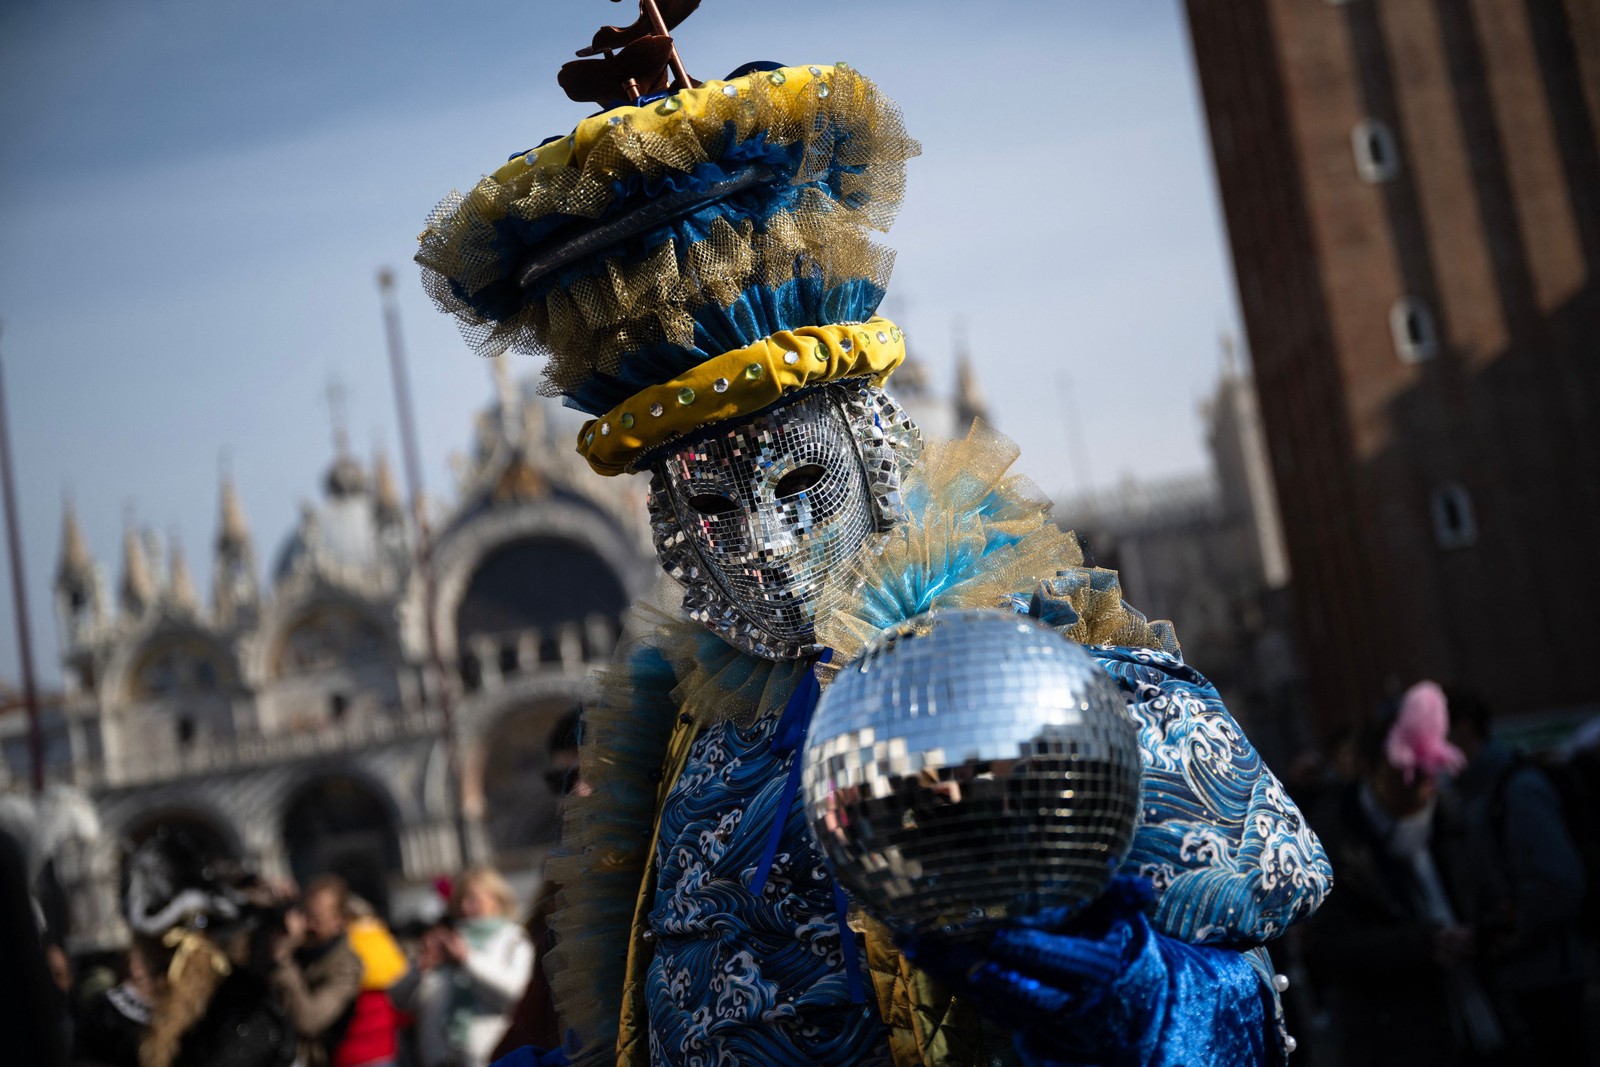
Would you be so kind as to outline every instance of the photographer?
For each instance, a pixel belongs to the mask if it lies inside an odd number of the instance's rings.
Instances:
[[[342,879],[329,875],[313,880],[304,893],[300,906],[287,912],[284,932],[274,947],[274,965],[269,982],[299,1037],[302,1062],[308,1067],[326,1067],[350,1020],[361,985],[362,963],[348,944],[344,927],[348,890]]]
[[[473,867],[463,873],[451,901],[450,920],[426,933],[416,969],[391,991],[397,1006],[415,1013],[418,1056],[421,1067],[453,1067],[488,1063],[499,1036],[507,1029],[506,1014],[525,989],[532,971],[534,950],[525,930],[510,917],[516,909],[515,896],[502,876],[490,867]]]

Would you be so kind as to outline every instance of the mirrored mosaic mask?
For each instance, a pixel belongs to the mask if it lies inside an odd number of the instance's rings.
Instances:
[[[899,478],[920,448],[920,436],[902,410],[880,390],[856,383],[815,390],[785,405],[718,428],[662,455],[655,463],[649,510],[661,565],[684,586],[686,611],[746,652],[770,659],[792,658],[813,653],[814,618],[829,606],[823,602],[825,577],[839,572],[899,515]]]

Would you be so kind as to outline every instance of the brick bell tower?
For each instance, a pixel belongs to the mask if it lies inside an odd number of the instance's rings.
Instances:
[[[1353,721],[1398,689],[1425,676],[1467,684],[1503,713],[1559,712],[1600,701],[1592,660],[1600,585],[1600,293],[1600,3],[1590,0],[1513,3],[1480,0],[1186,0],[1191,34],[1321,725]]]

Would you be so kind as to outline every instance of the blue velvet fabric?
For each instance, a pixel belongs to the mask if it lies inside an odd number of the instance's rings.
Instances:
[[[570,1061],[562,1049],[549,1050],[530,1045],[516,1049],[493,1063],[490,1067],[568,1067]]]
[[[1017,1055],[1032,1067],[1173,1067],[1202,1064],[1263,1064],[1277,1060],[1276,1042],[1269,1042],[1270,994],[1245,956],[1233,950],[1189,945],[1153,930],[1142,909],[1152,900],[1147,881],[1122,877],[1087,913],[1058,930],[1021,924],[997,930],[979,942],[950,942],[935,934],[904,942],[901,949],[917,964],[972,1000],[985,1014],[1013,1028]]]
[[[674,238],[702,239],[713,221],[718,217],[761,224],[797,200],[803,187],[789,184],[801,164],[800,145],[772,146],[763,134],[730,145],[720,159],[702,163],[687,171],[670,171],[653,178],[637,173],[612,183],[613,200],[595,217],[554,212],[530,220],[510,213],[493,224],[495,238],[491,244],[499,265],[499,280],[470,293],[452,279],[452,292],[485,318],[500,319],[514,315],[528,298],[543,298],[554,288],[568,288],[576,280],[604,272],[604,258],[615,258],[624,263],[636,262],[665,241]],[[589,256],[542,279],[526,294],[520,287],[517,268],[535,249],[567,240],[590,228],[622,216],[658,196],[677,192],[704,192],[749,165],[763,165],[773,170],[774,180],[727,197],[679,219],[642,232],[605,250],[604,257]],[[818,186],[825,189],[837,188],[837,180]],[[674,228],[679,221],[688,224],[681,232]]]

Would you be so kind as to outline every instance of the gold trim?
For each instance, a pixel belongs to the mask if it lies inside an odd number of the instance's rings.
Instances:
[[[756,413],[797,389],[850,378],[868,378],[880,386],[905,358],[904,334],[893,322],[879,316],[865,323],[812,326],[774,333],[751,344],[711,358],[673,380],[646,388],[600,418],[587,421],[578,433],[577,450],[598,474],[609,476],[632,472],[639,458],[670,440],[712,424]]]

